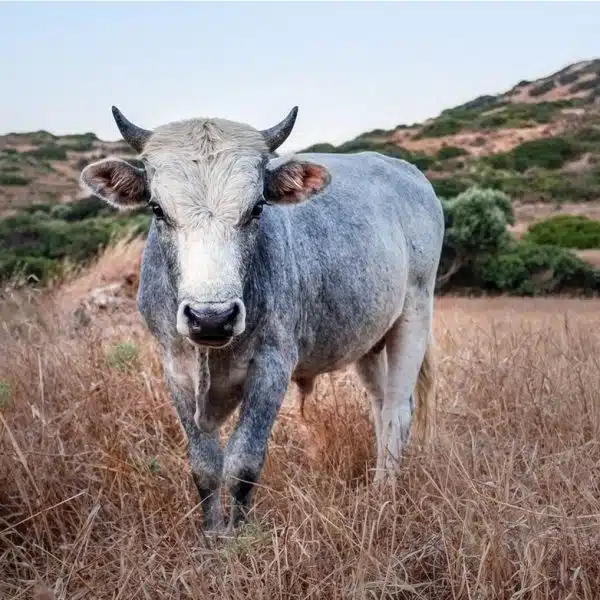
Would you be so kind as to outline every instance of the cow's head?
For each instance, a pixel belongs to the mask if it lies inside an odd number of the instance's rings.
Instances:
[[[263,132],[247,125],[222,119],[194,119],[170,123],[149,131],[132,124],[113,106],[113,114],[123,138],[139,155],[141,163],[136,165],[119,158],[111,157],[93,163],[82,169],[81,182],[92,193],[120,209],[129,209],[147,205],[153,212],[159,240],[172,283],[178,294],[177,330],[200,345],[222,347],[244,331],[246,314],[242,290],[259,231],[259,219],[266,203],[297,203],[320,191],[328,184],[330,175],[324,166],[292,159],[271,170],[266,168],[271,155],[288,137],[295,123],[297,112],[296,106],[284,120]]]

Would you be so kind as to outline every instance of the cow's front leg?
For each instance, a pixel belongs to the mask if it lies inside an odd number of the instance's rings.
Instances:
[[[250,366],[244,396],[242,401],[238,423],[227,444],[223,473],[225,482],[231,494],[232,505],[229,526],[235,527],[245,520],[251,507],[254,488],[259,479],[265,459],[270,432],[282,402],[290,380],[291,370],[277,353],[273,353],[255,357]]]
[[[210,386],[210,376],[206,352],[182,344],[169,348],[165,353],[164,361],[166,381],[181,422],[188,439],[190,463],[193,479],[198,491],[203,509],[205,530],[218,531],[224,528],[223,512],[220,497],[220,485],[223,466],[223,454],[219,438],[219,426],[207,427],[208,423],[200,422],[198,415],[203,405]]]

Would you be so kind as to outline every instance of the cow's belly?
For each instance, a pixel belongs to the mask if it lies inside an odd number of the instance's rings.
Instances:
[[[373,273],[361,277],[340,279],[334,278],[326,283],[318,301],[309,306],[303,334],[299,340],[299,359],[294,377],[309,377],[339,369],[360,359],[382,339],[401,314],[406,292],[407,275],[405,256],[401,255],[397,261],[372,265]]]

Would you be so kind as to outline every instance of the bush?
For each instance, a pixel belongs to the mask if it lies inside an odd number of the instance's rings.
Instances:
[[[63,265],[67,262],[85,265],[101,251],[110,241],[128,233],[135,235],[147,233],[150,217],[143,209],[134,213],[127,213],[103,217],[84,218],[77,212],[82,206],[73,208],[66,205],[60,205],[50,208],[42,205],[33,207],[31,211],[0,220],[0,280],[5,280],[18,275],[33,275],[43,282],[61,271]],[[60,216],[67,216],[73,220],[56,218]],[[89,214],[95,213],[88,205]]]
[[[329,143],[317,143],[301,151],[301,153],[336,153],[337,151],[336,147]]]
[[[453,146],[442,146],[439,150],[436,157],[440,160],[445,160],[467,155],[468,153],[464,148]]]
[[[555,88],[555,83],[553,79],[549,79],[531,88],[529,91],[529,95],[533,97],[540,96],[550,91]]]
[[[0,173],[0,185],[11,186],[25,186],[29,184],[31,180],[22,176],[4,172],[5,173]]]
[[[452,248],[456,253],[467,257],[476,256],[482,253],[491,253],[499,251],[509,243],[510,239],[507,226],[514,223],[514,215],[510,198],[504,192],[497,190],[480,188],[475,186],[461,193],[453,199],[444,201],[444,208],[446,216],[446,244]]]
[[[549,245],[540,245],[522,241],[495,255],[483,255],[474,262],[473,277],[483,288],[493,291],[522,295],[532,295],[562,292],[574,290],[591,293],[600,291],[600,275],[592,266],[580,259],[568,250]]]
[[[45,283],[59,273],[60,267],[59,263],[54,260],[42,257],[32,256],[17,256],[13,254],[0,252],[0,281],[18,277],[33,278],[38,281]]]
[[[110,215],[114,210],[109,207],[106,202],[94,196],[90,196],[85,198],[79,199],[68,204],[60,205],[54,207],[54,216],[62,219],[66,221],[78,221],[104,215]]]
[[[558,137],[550,138],[542,138],[522,143],[509,152],[493,155],[487,158],[489,164],[498,169],[515,170],[519,172],[523,172],[532,167],[540,167],[548,169],[557,169],[561,167],[568,161],[577,158],[582,150],[576,144],[564,138]]]
[[[569,90],[572,93],[576,93],[581,91],[585,91],[593,89],[597,86],[599,82],[597,78],[595,79],[590,79],[577,82],[572,85]]]
[[[572,71],[559,75],[558,80],[561,85],[568,85],[575,82],[579,78],[580,74],[578,71]]]
[[[458,119],[453,117],[449,117],[439,116],[436,120],[429,124],[424,126],[416,138],[426,138],[441,137],[453,135],[459,132],[465,127],[465,123]]]
[[[524,239],[533,243],[542,244],[549,244],[566,248],[587,249],[600,248],[600,221],[583,216],[565,215],[558,215],[530,226]]]
[[[461,178],[451,178],[437,179],[438,178],[430,180],[437,195],[444,198],[452,198],[467,190],[471,184],[469,181]]]
[[[31,150],[25,153],[27,156],[31,156],[43,160],[67,160],[67,153],[66,148],[55,143],[49,143],[39,147],[34,150]]]

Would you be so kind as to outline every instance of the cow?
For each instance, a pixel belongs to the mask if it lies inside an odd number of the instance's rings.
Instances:
[[[122,137],[138,155],[130,161],[112,155],[87,165],[80,174],[80,183],[91,193],[122,210],[147,206],[153,215],[142,259],[137,307],[162,353],[166,384],[189,443],[189,463],[203,509],[205,531],[233,530],[247,521],[266,456],[270,434],[290,382],[297,382],[304,395],[310,391],[317,376],[354,364],[371,397],[377,448],[376,482],[388,481],[411,438],[412,423],[424,422],[433,392],[432,322],[435,284],[444,233],[442,205],[426,176],[409,162],[370,151],[351,154],[321,153],[274,154],[290,134],[297,118],[297,106],[279,123],[265,130],[222,118],[195,118],[170,122],[150,130],[134,125],[113,105],[112,113]],[[239,407],[239,418],[224,448],[220,441],[220,426]],[[228,520],[224,517],[220,489],[224,483],[232,500]]]

